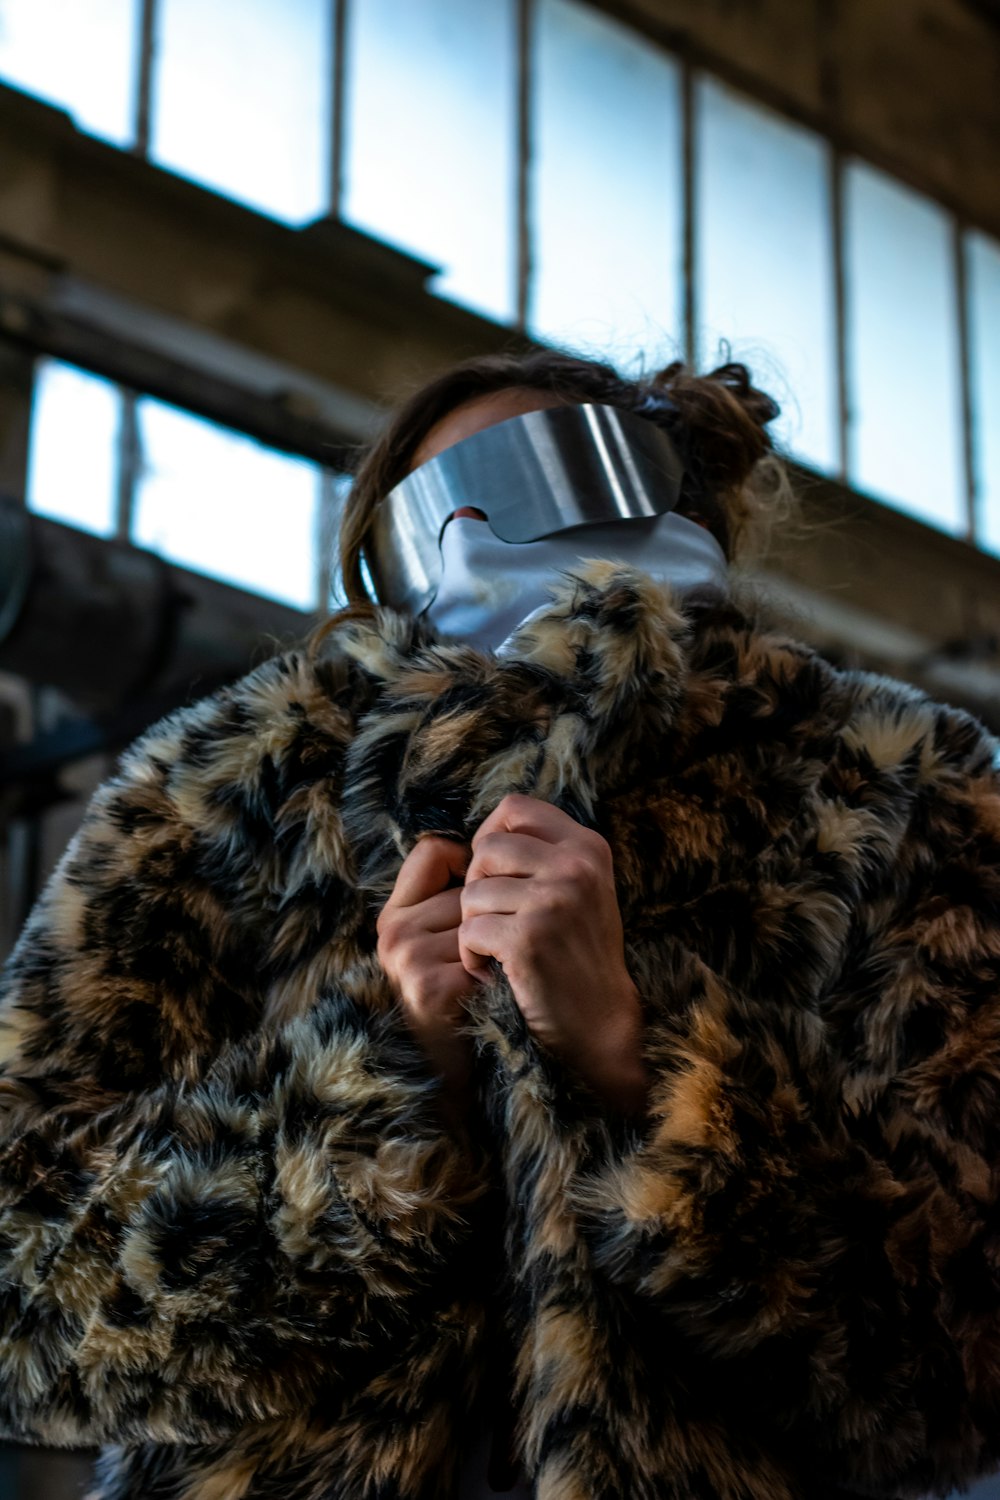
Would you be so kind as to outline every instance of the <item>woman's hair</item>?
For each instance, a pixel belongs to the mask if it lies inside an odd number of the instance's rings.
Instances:
[[[471,400],[515,388],[544,392],[570,404],[599,403],[636,413],[665,428],[678,447],[702,516],[732,559],[742,560],[761,551],[776,520],[785,518],[791,507],[791,494],[785,468],[774,454],[766,426],[780,413],[776,402],[754,386],[746,366],[731,361],[700,377],[678,361],[649,376],[626,379],[608,364],[550,350],[477,356],[452,368],[420,388],[399,407],[373,445],[361,455],[340,527],[340,564],[348,607],[319,628],[321,637],[342,620],[367,614],[373,606],[362,577],[361,560],[377,506],[411,469],[414,455],[431,429],[449,413]]]

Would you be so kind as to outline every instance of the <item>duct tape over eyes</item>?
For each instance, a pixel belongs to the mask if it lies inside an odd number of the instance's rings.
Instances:
[[[540,409],[500,422],[457,443],[420,466],[395,487],[376,510],[367,558],[379,600],[419,615],[435,598],[442,577],[441,535],[453,512],[467,506],[482,510],[495,537],[510,543],[528,543],[580,526],[658,517],[676,508],[685,477],[683,462],[668,434],[648,420],[611,406],[587,404]]]

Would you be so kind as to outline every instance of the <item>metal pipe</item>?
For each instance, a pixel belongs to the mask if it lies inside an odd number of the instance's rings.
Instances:
[[[102,539],[34,514],[10,497],[0,497],[0,670],[60,689],[88,713],[110,713],[139,698],[184,701],[192,691],[238,677],[262,656],[302,637],[313,618],[298,610],[167,563],[162,558],[121,541]]]

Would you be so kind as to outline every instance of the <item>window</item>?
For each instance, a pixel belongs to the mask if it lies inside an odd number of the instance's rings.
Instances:
[[[533,237],[533,268],[528,321],[533,332],[558,344],[609,354],[626,366],[645,356],[647,364],[665,362],[683,349],[682,298],[682,160],[679,68],[674,61],[631,30],[568,0],[538,0],[533,56],[531,222]]]
[[[638,31],[579,0],[343,0],[253,0],[154,0],[150,148],[154,161],[291,224],[326,214],[335,174],[345,219],[439,268],[432,289],[501,323],[524,319],[535,338],[611,359],[633,374],[676,358],[692,334],[699,366],[713,365],[726,346],[783,405],[776,433],[794,456],[948,532],[970,534],[968,453],[975,473],[975,540],[1000,553],[1000,243],[974,231],[960,239],[954,219],[936,203],[857,160],[843,169],[842,243],[835,245],[832,148],[825,140],[709,77],[694,75],[688,142],[683,66]],[[81,127],[125,147],[133,142],[143,0],[0,0],[0,77],[72,112]],[[88,461],[63,474],[58,441],[39,436],[31,482],[35,508],[104,534],[115,530],[119,396],[108,384],[49,362],[41,368],[35,422],[39,434],[62,430]],[[144,431],[160,477],[143,479],[142,524],[191,563],[216,547],[198,526],[155,506],[171,464],[147,402]],[[243,554],[241,538],[233,578],[264,589],[267,570]],[[303,577],[290,562],[276,586],[280,597],[305,598]],[[300,545],[315,497],[286,518]],[[341,120],[333,121],[335,63],[342,65]],[[837,250],[843,271],[843,329],[836,319]],[[690,287],[684,287],[685,229],[694,252]],[[336,14],[344,16],[343,56],[334,58]],[[968,372],[962,370],[961,311],[969,329]],[[324,490],[317,523],[328,527],[334,502]],[[969,305],[959,308],[959,267],[964,264]],[[685,225],[685,158],[694,166]],[[844,371],[847,410],[845,432],[837,367]],[[525,56],[518,24],[527,12],[531,20]]]
[[[516,21],[514,0],[472,4],[464,0],[362,0],[351,7],[348,25],[345,216],[367,232],[397,244],[443,270],[434,289],[497,320],[512,320],[516,310],[515,242],[516,176]]]
[[[943,529],[962,535],[968,526],[964,472],[960,355],[953,222],[941,208],[866,165],[853,163],[847,171],[845,186],[848,375],[851,393],[848,477],[853,484]]]
[[[328,202],[329,154],[329,98],[332,76],[330,31],[332,8],[328,0],[181,0],[160,0],[153,105],[151,153],[157,162],[276,217],[301,223],[322,215]]]
[[[133,541],[182,565],[306,610],[316,601],[315,542],[318,529],[319,474],[314,464],[266,449],[248,438],[151,399],[142,400],[138,412],[143,471],[136,494]]]
[[[130,540],[181,565],[305,610],[315,608],[321,592],[336,599],[336,580],[331,578],[337,518],[345,493],[344,479],[311,462],[264,447],[252,439],[146,396],[135,402],[139,458],[134,494],[125,497],[124,510],[131,510]],[[56,361],[46,361],[37,375],[29,457],[28,504],[37,513],[107,537],[115,533],[120,470],[118,454],[125,437],[122,394],[112,383]]]
[[[117,388],[109,382],[55,361],[42,361],[36,370],[28,465],[27,500],[31,509],[52,519],[104,536],[115,534],[117,472],[116,447],[121,415],[121,402]]]
[[[757,382],[777,398],[784,409],[774,431],[797,456],[827,472],[839,469],[833,245],[830,197],[830,150],[823,140],[705,78],[697,89],[696,242],[696,286],[699,317],[698,358],[702,366],[719,362],[721,339],[729,340],[733,356],[748,363]]]
[[[81,128],[124,147],[134,139],[133,118],[140,0],[2,0],[0,7],[0,76],[17,87],[68,110]]]
[[[971,380],[972,385],[974,458],[977,486],[977,533],[982,546],[1000,554],[1000,244],[981,234],[971,234],[967,241]]]

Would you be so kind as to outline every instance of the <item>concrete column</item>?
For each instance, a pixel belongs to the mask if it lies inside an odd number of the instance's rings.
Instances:
[[[26,494],[28,455],[34,360],[30,353],[0,340],[0,492],[23,500]]]

